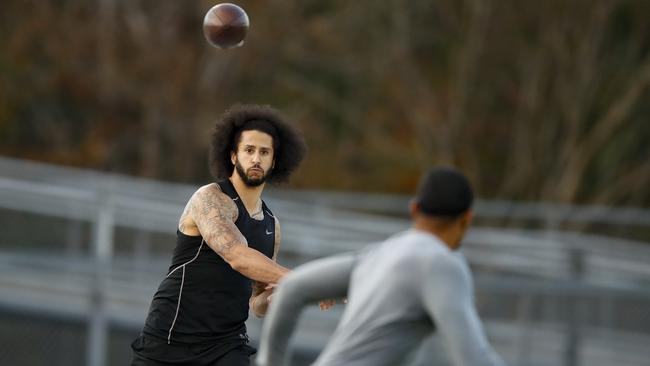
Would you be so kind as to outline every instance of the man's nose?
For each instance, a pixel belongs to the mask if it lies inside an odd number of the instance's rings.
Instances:
[[[252,162],[255,163],[260,163],[261,161],[261,156],[259,152],[255,152],[252,156]]]

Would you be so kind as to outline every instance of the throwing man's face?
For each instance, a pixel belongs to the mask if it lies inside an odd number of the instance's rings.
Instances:
[[[236,172],[247,186],[254,187],[258,186],[264,183],[274,167],[274,160],[273,139],[271,135],[257,130],[248,130],[242,132],[239,144],[238,143],[237,151],[232,153],[231,158],[235,168]]]

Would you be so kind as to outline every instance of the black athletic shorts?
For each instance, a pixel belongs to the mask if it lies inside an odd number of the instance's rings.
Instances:
[[[131,345],[133,351],[132,366],[159,366],[168,365],[207,366],[251,366],[250,356],[256,353],[256,350],[248,345],[248,338],[244,336],[221,340],[214,344],[182,344],[174,343],[168,344],[165,340],[141,334]]]

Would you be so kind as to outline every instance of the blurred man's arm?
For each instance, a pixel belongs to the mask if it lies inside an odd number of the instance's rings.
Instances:
[[[437,332],[444,340],[446,348],[450,353],[454,366],[504,366],[503,362],[490,345],[487,340],[473,301],[473,286],[470,272],[464,262],[458,258],[452,258],[446,257],[428,264],[422,287],[422,298],[427,310],[434,320]]]
[[[296,268],[282,280],[274,295],[262,330],[260,347],[256,360],[257,366],[280,366],[285,364],[288,353],[287,347],[301,311],[306,304],[316,302],[323,299],[344,298],[347,294],[350,278],[356,258],[355,254],[347,254],[313,261]]]

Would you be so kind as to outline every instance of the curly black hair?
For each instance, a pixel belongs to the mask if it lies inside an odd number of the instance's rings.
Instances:
[[[267,105],[236,104],[224,112],[215,124],[212,136],[209,156],[210,168],[212,174],[217,180],[229,177],[233,173],[234,166],[231,161],[231,153],[236,150],[241,138],[241,132],[248,130],[257,130],[267,133],[273,137],[275,165],[266,181],[273,183],[287,182],[291,174],[299,165],[306,153],[307,149],[304,139],[299,130],[295,127],[277,110]]]

